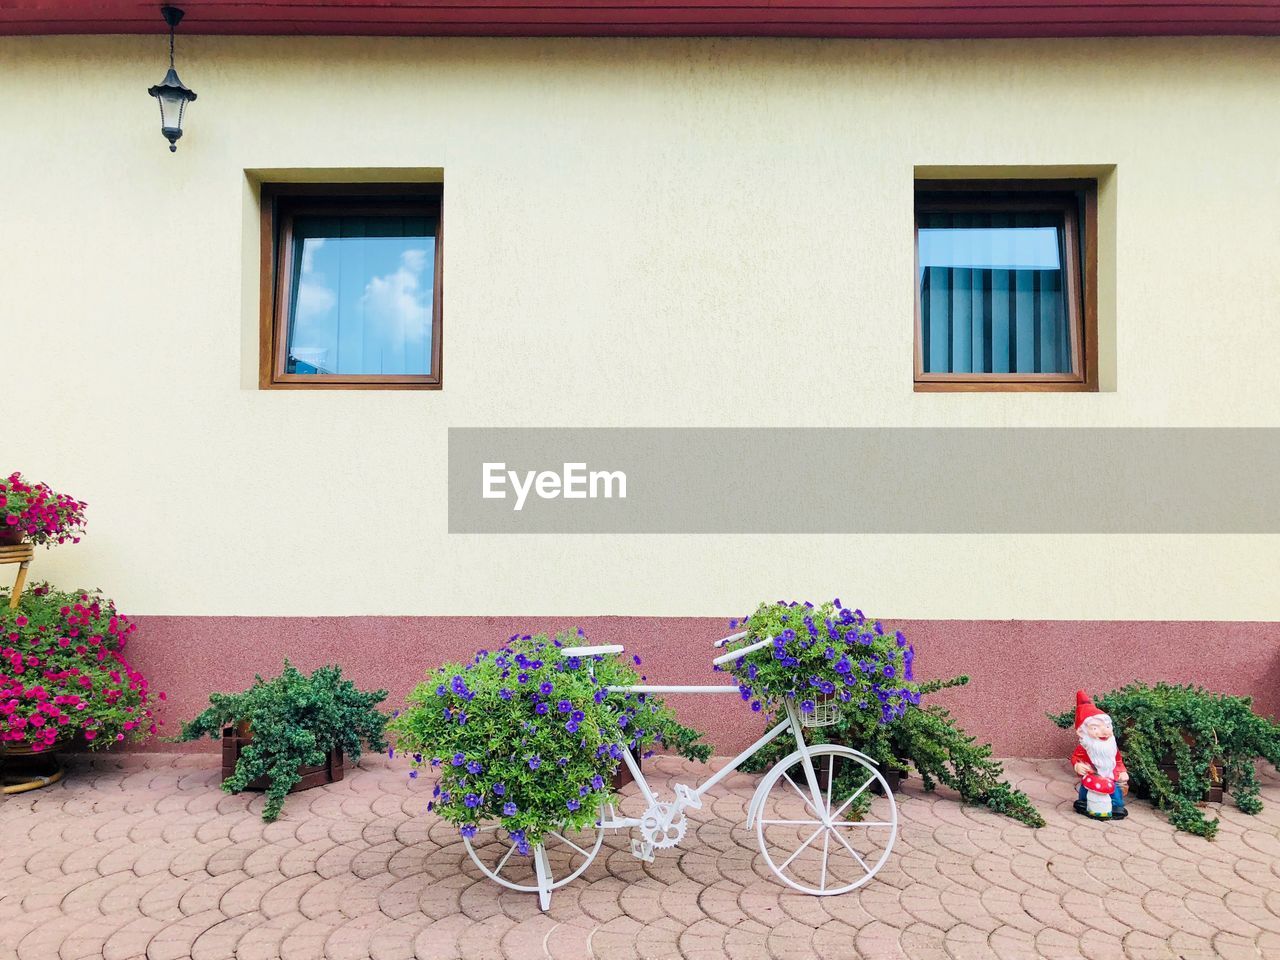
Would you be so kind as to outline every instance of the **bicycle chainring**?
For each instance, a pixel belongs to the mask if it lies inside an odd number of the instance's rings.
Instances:
[[[665,849],[673,847],[680,843],[686,833],[688,822],[681,808],[672,812],[675,804],[659,802],[650,806],[641,818],[639,830],[645,842],[655,849]],[[671,822],[663,828],[662,824],[671,816]]]

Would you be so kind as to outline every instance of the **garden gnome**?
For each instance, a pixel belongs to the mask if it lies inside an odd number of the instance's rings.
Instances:
[[[1071,757],[1072,769],[1082,779],[1074,806],[1076,812],[1101,819],[1121,819],[1127,816],[1123,788],[1129,778],[1115,740],[1112,719],[1092,702],[1085,691],[1077,691],[1075,726],[1079,742]]]

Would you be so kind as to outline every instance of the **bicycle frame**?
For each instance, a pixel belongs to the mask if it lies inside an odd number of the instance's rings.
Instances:
[[[809,747],[804,738],[803,727],[792,705],[787,704],[787,715],[755,742],[736,756],[720,770],[692,789],[682,784],[676,784],[676,800],[671,809],[671,818],[676,817],[684,807],[700,808],[702,797],[741,766],[750,757],[788,730],[792,731],[802,758],[808,788],[815,799],[821,794],[816,773],[811,760]],[[740,693],[737,686],[629,685],[608,687],[609,692],[626,693],[675,693],[698,694]],[[639,765],[623,741],[623,760],[638,785],[647,804],[651,807],[659,802],[647,782]],[[615,818],[604,826],[619,828],[637,826],[641,822],[636,818]],[[753,819],[756,802],[753,798],[748,827]]]

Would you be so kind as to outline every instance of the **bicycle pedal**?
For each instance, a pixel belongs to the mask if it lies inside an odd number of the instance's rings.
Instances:
[[[702,803],[700,795],[689,786],[682,784],[676,784],[674,790],[680,806],[690,809],[702,809]]]
[[[631,844],[631,851],[634,857],[638,860],[650,863],[654,862],[654,855],[652,845],[639,840],[632,839]]]

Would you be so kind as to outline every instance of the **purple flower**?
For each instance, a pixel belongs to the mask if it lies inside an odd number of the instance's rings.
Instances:
[[[477,761],[471,761],[466,764],[467,772],[474,775],[480,774],[484,767]]]
[[[547,696],[551,694],[554,688],[552,683],[548,681],[544,681],[539,687],[539,691],[542,695]]]
[[[531,770],[538,770],[541,764],[541,760],[539,756],[535,755],[528,760],[528,765]]]
[[[536,714],[541,715],[547,714],[549,709],[548,705],[545,701],[541,701],[536,704],[534,709]]]
[[[885,677],[891,679],[895,677],[896,673],[895,668],[891,665],[886,665],[883,669],[883,673]]]
[[[429,801],[426,808],[428,812],[432,811],[434,809],[435,805],[434,801]]]
[[[751,703],[751,709],[755,712],[760,712],[762,708],[761,702],[757,700]]]
[[[504,816],[514,816],[518,811],[517,805],[514,802],[508,801],[503,805],[503,812]]]
[[[464,805],[469,808],[474,808],[479,806],[481,802],[481,798],[477,795],[473,793],[469,793],[464,798]]]
[[[800,703],[800,709],[802,713],[809,714],[813,713],[815,709],[815,705],[814,701],[806,699]]]
[[[563,699],[557,703],[557,708],[560,713],[570,713],[572,709],[572,704],[569,700]]]
[[[419,771],[415,769],[409,772],[409,779],[417,779],[419,775]]]
[[[501,783],[495,783],[492,788],[494,794],[500,797],[505,795],[505,785]]]
[[[594,790],[602,790],[604,781],[602,777],[599,774],[592,777],[591,785]]]
[[[454,767],[461,766],[465,763],[465,756],[461,753],[456,753],[453,757],[451,762]]]
[[[566,801],[566,806],[569,811],[577,811],[580,807],[580,802],[577,800],[571,800]]]
[[[505,701],[509,701],[512,699],[513,695],[512,691],[506,688],[502,688],[499,692],[499,697]]]
[[[637,655],[633,655],[633,661],[636,666],[641,666],[642,662],[641,658]]]
[[[527,673],[522,672],[518,674],[517,679],[519,684],[523,684],[527,683],[529,678]]]
[[[579,794],[581,797],[585,797],[589,794],[590,790],[590,786],[585,784],[579,787]]]
[[[474,837],[478,831],[477,825],[472,824],[461,826],[460,833],[464,838],[469,838]]]

